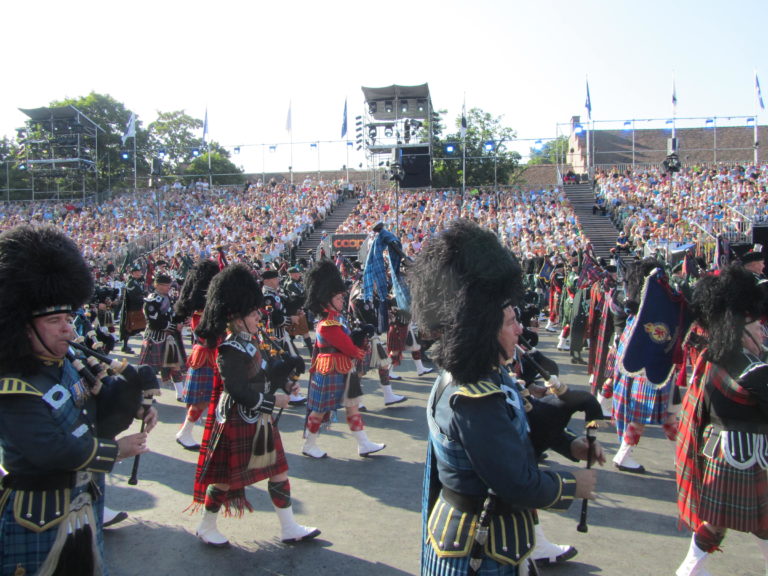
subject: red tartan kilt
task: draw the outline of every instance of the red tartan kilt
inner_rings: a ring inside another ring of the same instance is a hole
[[[224,430],[212,457],[202,481],[204,485],[215,483],[229,484],[231,490],[235,490],[287,471],[288,467],[279,431],[276,427],[273,428],[275,448],[277,457],[275,463],[264,468],[247,470],[251,454],[252,445],[256,430],[256,423],[251,424],[243,421],[234,409],[227,422],[223,424]],[[215,423],[214,430],[222,424]]]
[[[768,472],[757,464],[743,471],[730,466],[719,453],[712,459],[701,456],[697,459],[701,465],[702,475],[702,484],[699,499],[699,518],[718,527],[728,528],[743,532],[755,532],[768,530]],[[706,444],[712,426],[707,426],[702,441],[702,446]]]
[[[401,352],[405,349],[407,334],[408,336],[408,325],[393,324],[389,326],[387,337],[387,348],[390,353],[397,352]]]

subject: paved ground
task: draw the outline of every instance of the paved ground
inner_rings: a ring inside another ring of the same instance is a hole
[[[152,453],[142,456],[137,487],[127,485],[133,461],[121,462],[108,480],[107,501],[111,507],[129,512],[131,518],[106,532],[107,560],[111,576],[158,575],[336,575],[394,576],[419,573],[420,506],[426,431],[424,410],[432,378],[417,377],[410,359],[402,367],[403,380],[394,387],[409,397],[408,402],[386,409],[375,379],[365,379],[366,426],[370,439],[388,444],[385,451],[369,459],[360,459],[342,416],[330,432],[321,435],[320,444],[331,457],[317,461],[300,455],[303,411],[286,410],[279,423],[289,463],[294,506],[299,522],[319,527],[323,534],[313,542],[291,547],[279,542],[278,522],[262,483],[245,491],[256,512],[240,518],[222,519],[218,526],[234,545],[226,550],[204,546],[193,534],[199,518],[183,512],[190,503],[197,453],[184,451],[173,438],[184,417],[184,408],[169,390],[158,400],[161,423],[149,438]],[[622,473],[607,465],[599,473],[597,501],[590,503],[588,534],[576,532],[580,503],[564,514],[543,512],[540,518],[550,540],[576,546],[580,552],[570,563],[542,569],[540,573],[561,576],[590,575],[672,575],[688,549],[689,533],[677,529],[674,468],[674,444],[664,439],[660,429],[650,429],[635,453],[648,472],[641,476]],[[733,531],[725,539],[722,553],[716,554],[709,566],[713,575],[756,576],[766,572],[753,537]],[[586,386],[585,367],[570,364],[566,353],[556,351],[553,335],[543,334],[540,349],[560,363],[563,381],[573,386]],[[597,436],[612,456],[617,446],[615,431],[607,426]],[[543,466],[571,466],[555,454]],[[194,433],[199,440],[203,429],[199,425]],[[581,430],[583,422],[575,420],[574,427]]]

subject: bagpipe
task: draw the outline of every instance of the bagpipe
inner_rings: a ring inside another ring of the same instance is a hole
[[[128,428],[138,415],[142,416],[141,432],[145,425],[143,417],[153,402],[153,397],[160,394],[160,387],[154,370],[151,366],[142,365],[135,367],[124,360],[117,360],[94,350],[77,341],[70,341],[70,348],[66,356],[94,396],[98,396],[100,408],[97,413],[96,429],[100,437],[113,438]],[[137,483],[137,477],[140,454],[134,457],[132,473],[127,483],[134,485]],[[81,356],[76,355],[74,350],[80,352]]]
[[[604,418],[602,408],[597,400],[589,391],[570,388],[558,380],[557,376],[552,374],[537,361],[531,352],[533,348],[525,338],[520,335],[519,339],[529,350],[524,349],[518,345],[518,352],[527,357],[545,381],[549,393],[540,398],[532,398],[527,390],[523,391],[530,431],[530,438],[536,453],[539,454],[556,443],[563,431],[568,425],[574,413],[580,411],[584,412],[586,434],[588,445],[586,468],[590,469],[594,454],[594,445],[599,421]],[[581,532],[588,532],[587,521],[588,499],[584,498],[577,530]]]

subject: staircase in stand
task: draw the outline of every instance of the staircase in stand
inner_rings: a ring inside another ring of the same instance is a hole
[[[593,215],[593,209],[595,202],[595,198],[592,187],[592,183],[566,184],[564,191],[577,217],[583,232],[592,244],[596,256],[609,260],[612,256],[610,251],[615,245],[618,231],[609,216],[601,214],[599,210]]]
[[[317,226],[307,239],[302,242],[299,251],[299,256],[305,256],[310,250],[315,254],[323,238],[323,234],[331,235],[334,234],[339,225],[343,223],[347,217],[355,208],[358,202],[358,198],[346,198],[340,203],[333,205],[332,212],[328,213],[325,220]],[[332,253],[327,255],[332,258]]]

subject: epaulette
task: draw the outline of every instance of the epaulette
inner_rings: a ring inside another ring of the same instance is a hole
[[[0,380],[0,394],[12,394],[29,395],[41,397],[44,395],[29,383],[23,380],[15,378],[4,378]]]
[[[497,384],[490,380],[479,380],[478,382],[467,384],[463,384],[459,385],[456,391],[452,393],[452,396],[458,395],[463,397],[478,398],[498,394],[504,395],[504,393]]]
[[[332,327],[335,326],[342,326],[344,325],[340,322],[335,320],[324,320],[320,323],[324,326]]]
[[[144,298],[144,301],[149,303],[154,302],[162,302],[162,295],[156,293],[152,293]]]

